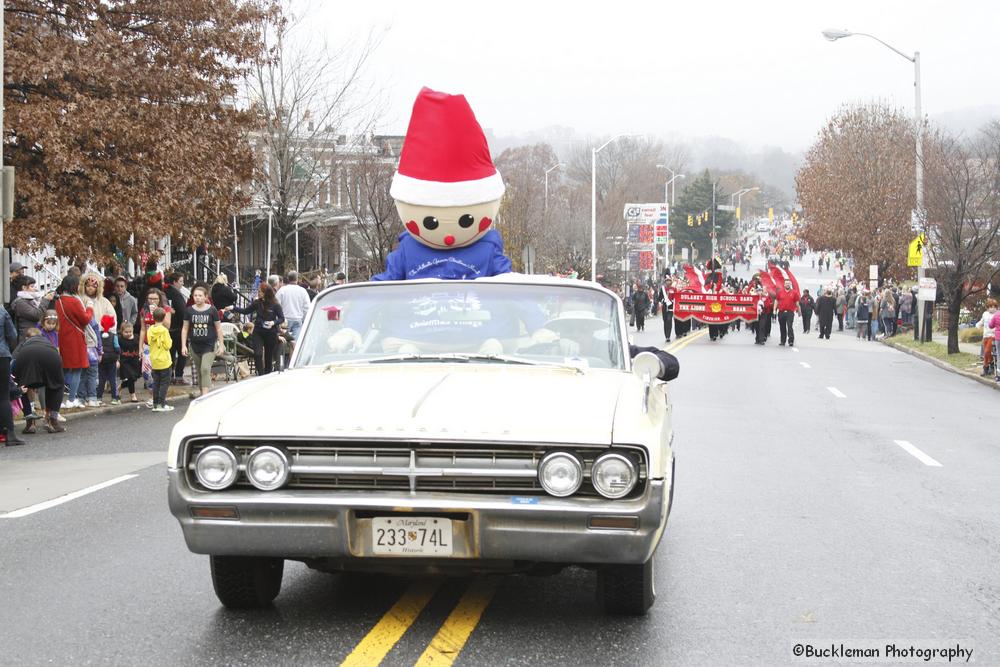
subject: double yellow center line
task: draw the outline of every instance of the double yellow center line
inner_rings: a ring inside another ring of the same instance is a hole
[[[412,583],[399,599],[357,645],[342,663],[342,667],[369,667],[380,664],[413,624],[441,587],[442,579],[422,579]],[[484,577],[476,579],[469,585],[452,611],[416,662],[414,667],[439,667],[452,665],[481,619],[483,613],[495,594],[499,577]],[[672,342],[664,350],[674,353],[707,335],[709,330],[704,329]]]
[[[668,352],[674,353],[696,341],[708,335],[709,330],[706,328],[695,333],[686,335],[686,336],[676,340],[662,349]]]
[[[413,582],[399,600],[389,609],[342,663],[342,667],[367,667],[379,664],[399,641],[437,592],[443,582],[439,579],[426,579]],[[455,661],[494,595],[498,581],[496,577],[475,579],[468,588],[415,664],[418,667],[435,667],[451,665]]]

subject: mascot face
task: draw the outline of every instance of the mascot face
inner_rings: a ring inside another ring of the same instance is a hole
[[[451,207],[431,206],[423,206],[396,200],[396,207],[402,221],[409,234],[421,243],[432,248],[446,250],[470,245],[480,239],[494,223],[500,204],[500,199],[471,205]]]

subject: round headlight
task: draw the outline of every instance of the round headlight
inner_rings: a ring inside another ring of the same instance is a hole
[[[272,446],[262,446],[254,449],[247,460],[245,471],[248,479],[256,488],[265,491],[277,489],[284,485],[288,478],[290,470],[287,456],[282,450]]]
[[[614,499],[621,498],[629,494],[635,487],[638,476],[636,466],[628,457],[615,453],[608,453],[599,457],[594,463],[591,470],[591,481],[595,489],[604,497]]]
[[[210,445],[199,452],[195,462],[195,471],[198,482],[208,490],[221,490],[230,486],[236,481],[238,473],[238,462],[237,455],[229,448],[219,445]]]
[[[580,461],[573,454],[562,452],[553,452],[546,455],[542,460],[538,469],[538,479],[544,490],[551,495],[559,497],[569,496],[577,491],[583,482],[583,470]]]

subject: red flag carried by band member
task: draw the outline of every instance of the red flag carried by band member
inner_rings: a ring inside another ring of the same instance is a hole
[[[773,297],[777,294],[778,290],[773,281],[771,276],[767,271],[761,270],[758,275],[761,285],[767,293]]]
[[[790,270],[785,269],[773,264],[769,264],[769,271],[772,278],[779,291],[784,291],[784,281],[789,280],[792,284],[794,291],[800,291],[798,282]]]
[[[704,292],[704,274],[698,269],[690,264],[684,264],[684,270],[688,285],[688,288],[697,292]]]

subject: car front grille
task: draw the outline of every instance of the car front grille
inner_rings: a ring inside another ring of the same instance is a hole
[[[542,458],[550,451],[572,451],[583,461],[584,482],[576,496],[599,496],[590,483],[590,469],[597,456],[608,450],[602,447],[519,446],[496,445],[486,448],[473,444],[466,446],[410,443],[367,445],[360,443],[297,443],[281,445],[287,453],[291,466],[291,475],[285,488],[304,489],[375,490],[545,494],[537,479],[537,468]],[[639,463],[640,480],[630,497],[642,494],[646,479],[646,463],[643,449],[636,447],[614,447],[615,451],[631,453]],[[187,458],[189,482],[198,486],[192,468],[197,453],[210,444],[219,444],[218,439],[189,442]],[[223,443],[235,448],[244,462],[256,446],[275,442],[230,442]],[[253,488],[242,473],[237,487]]]

